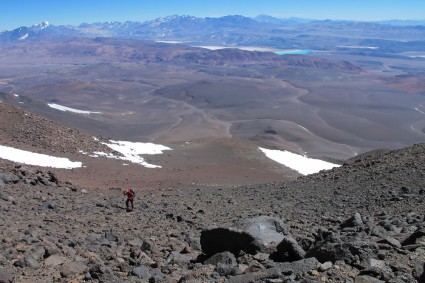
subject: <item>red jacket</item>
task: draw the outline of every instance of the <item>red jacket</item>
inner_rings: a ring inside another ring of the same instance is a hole
[[[133,200],[134,200],[135,196],[133,192],[132,193],[131,189],[129,189],[125,192],[125,196],[126,195],[128,199]]]

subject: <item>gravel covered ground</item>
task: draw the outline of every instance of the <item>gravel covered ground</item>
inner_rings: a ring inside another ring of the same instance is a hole
[[[0,282],[100,282],[349,282],[424,282],[425,244],[424,199],[425,145],[421,144],[400,150],[374,154],[346,164],[339,168],[286,182],[247,186],[189,186],[179,189],[138,190],[134,211],[126,212],[125,199],[120,188],[85,189],[56,179],[54,175],[24,167],[14,168],[3,166],[0,185],[0,251]],[[240,223],[249,220],[264,228],[273,222],[274,231],[247,228]],[[267,241],[270,236],[277,237],[275,241]]]
[[[172,153],[148,157],[148,161],[165,167],[160,170],[152,170],[136,165],[123,166],[121,161],[102,158],[94,159],[79,152],[108,151],[104,146],[90,136],[0,102],[0,144],[82,161],[87,167],[72,170],[44,168],[17,164],[0,159],[0,282],[295,282],[424,282],[425,244],[425,143],[394,151],[377,150],[348,161],[341,167],[304,177],[289,169],[271,162],[261,154],[256,143],[233,140],[210,140],[175,144]],[[130,186],[138,188],[134,211],[127,211],[122,190]]]

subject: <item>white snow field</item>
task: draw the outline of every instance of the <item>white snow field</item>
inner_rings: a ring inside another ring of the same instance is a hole
[[[327,170],[331,169],[335,167],[339,167],[340,165],[332,163],[317,159],[314,159],[287,151],[276,150],[272,150],[259,147],[260,150],[269,158],[294,170],[300,173],[300,174],[307,175],[311,174],[316,173],[322,170]]]
[[[133,142],[125,141],[115,141],[111,140],[110,143],[103,143],[112,149],[124,155],[123,157],[120,157],[100,152],[95,152],[95,154],[104,156],[110,158],[120,159],[130,161],[130,162],[142,165],[148,168],[161,168],[161,166],[150,164],[145,161],[140,155],[143,154],[150,154],[148,155],[157,154],[162,154],[164,150],[173,150],[170,148],[162,145],[150,143]]]
[[[62,111],[67,111],[80,114],[102,114],[102,112],[98,112],[88,111],[80,110],[68,107],[53,103],[49,103],[48,106],[55,109]]]
[[[40,154],[22,150],[11,147],[5,146],[0,145],[0,158],[6,159],[12,161],[29,165],[58,168],[70,169],[75,168],[82,167],[82,162],[73,162],[66,158],[56,157],[43,154]]]

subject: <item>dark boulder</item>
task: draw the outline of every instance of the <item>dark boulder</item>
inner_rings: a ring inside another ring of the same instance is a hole
[[[277,251],[273,254],[276,260],[279,261],[290,262],[299,260],[303,259],[306,253],[297,242],[296,240],[289,236],[285,236],[280,243],[276,246]]]
[[[357,268],[362,269],[370,267],[370,259],[377,259],[379,249],[377,244],[360,238],[342,238],[337,234],[324,230],[319,230],[314,247],[311,250],[307,252],[306,257],[314,257],[322,263],[329,261],[334,263],[339,260],[343,260],[348,264]]]
[[[364,222],[363,224],[362,218],[360,214],[356,212],[353,216],[346,220],[342,223],[341,223],[340,227],[343,228],[359,227],[363,226]]]
[[[403,241],[402,245],[405,246],[409,245],[413,245],[418,244],[425,245],[425,227],[421,227],[416,230],[416,231]]]
[[[235,272],[235,270],[237,266],[237,262],[235,257],[232,253],[228,252],[223,252],[214,255],[206,260],[205,260],[204,264],[211,264],[216,266],[216,271],[222,276],[229,275]]]
[[[247,219],[241,221],[236,224],[236,228],[245,232],[252,236],[261,246],[261,252],[273,252],[278,244],[283,240],[284,236],[290,235],[289,230],[284,222],[280,219],[275,217],[265,216],[261,216],[253,218]]]
[[[203,230],[201,233],[200,242],[202,251],[207,255],[212,255],[223,252],[227,251],[237,255],[242,251],[243,251],[249,254],[254,254],[261,250],[262,245],[258,243],[254,237],[249,234],[245,232],[229,228],[215,228],[208,230]]]
[[[243,220],[237,223],[234,228],[217,228],[201,231],[201,246],[202,250],[205,254],[210,256],[220,252],[229,251],[236,255],[237,255],[242,251],[249,254],[253,254],[260,252],[272,253],[276,250],[276,246],[283,240],[284,236],[290,235],[288,229],[282,220],[274,217],[264,216],[257,217]]]

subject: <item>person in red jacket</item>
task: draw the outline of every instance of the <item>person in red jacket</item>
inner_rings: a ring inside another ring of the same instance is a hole
[[[127,196],[126,205],[128,211],[130,210],[129,207],[130,202],[131,204],[131,210],[135,209],[134,208],[134,204],[133,201],[134,203],[135,194],[134,190],[130,188],[130,189],[126,190],[128,191],[123,191],[123,194]]]

